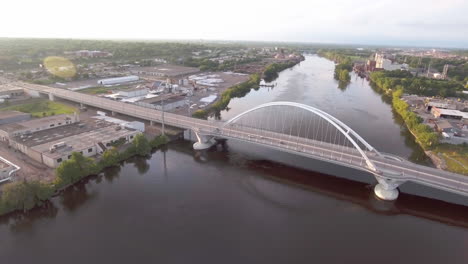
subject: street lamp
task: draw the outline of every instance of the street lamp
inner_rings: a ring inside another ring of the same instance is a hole
[[[161,107],[162,111],[162,135],[165,135],[165,124],[164,115],[165,111],[164,106],[164,93],[162,96],[161,105],[162,109]]]

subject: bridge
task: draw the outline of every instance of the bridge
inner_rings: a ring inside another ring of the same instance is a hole
[[[194,145],[194,149],[205,149],[211,147],[214,143],[214,138],[234,139],[335,164],[360,170],[373,174],[378,183],[374,188],[375,195],[384,200],[395,200],[399,196],[398,187],[405,182],[413,182],[440,189],[461,195],[468,196],[468,177],[461,175],[425,166],[417,165],[397,156],[380,152],[375,149],[353,130],[341,121],[325,112],[313,107],[301,104],[289,102],[274,102],[261,105],[238,115],[226,122],[203,120],[164,112],[157,110],[62,89],[18,82],[9,84],[29,90],[48,95],[51,101],[56,97],[153,122],[164,123],[171,126],[193,130],[199,140]]]

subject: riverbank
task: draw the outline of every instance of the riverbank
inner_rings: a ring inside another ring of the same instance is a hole
[[[16,211],[27,211],[42,206],[45,202],[66,189],[76,184],[87,177],[101,173],[106,168],[117,166],[122,162],[136,156],[145,156],[151,153],[152,150],[161,147],[169,142],[169,138],[163,135],[158,136],[149,141],[143,134],[139,134],[125,150],[119,151],[116,147],[109,149],[104,152],[99,160],[95,160],[91,158],[85,157],[80,153],[73,152],[71,159],[65,161],[55,170],[56,178],[52,183],[45,183],[37,180],[33,181],[20,181],[8,183],[4,186],[0,195],[0,216],[12,213]]]
[[[296,60],[279,63],[273,63],[267,66],[263,72],[259,73],[251,74],[248,81],[238,84],[229,88],[221,94],[220,98],[214,103],[209,106],[205,109],[201,109],[194,112],[192,116],[196,118],[205,119],[212,115],[219,117],[221,111],[225,110],[229,104],[232,98],[239,98],[243,97],[251,91],[251,89],[257,90],[261,87],[259,86],[262,76],[266,81],[271,81],[278,77],[278,73],[283,71],[296,65],[305,59],[302,55],[300,60]]]
[[[371,74],[370,81],[378,87],[382,93],[392,97],[392,107],[402,118],[408,130],[413,136],[415,138],[415,142],[420,145],[424,152],[430,159],[437,168],[461,174],[468,175],[468,146],[462,145],[441,144],[439,141],[440,136],[430,127],[422,122],[421,118],[411,111],[409,105],[401,99],[401,97],[404,91],[402,85],[393,85],[386,82],[379,81],[375,74]]]

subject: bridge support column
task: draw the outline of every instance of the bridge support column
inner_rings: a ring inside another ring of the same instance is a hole
[[[195,132],[195,134],[197,138],[198,141],[193,144],[193,148],[196,150],[202,150],[207,149],[211,147],[215,144],[213,140],[213,136],[207,135],[203,135],[199,133],[201,132]]]
[[[48,95],[50,101],[55,101],[54,95],[50,93]]]
[[[154,123],[151,119],[150,121],[150,126],[153,126],[154,124]]]
[[[115,116],[117,114],[113,111],[111,111],[111,116]]]
[[[378,177],[376,177],[378,183],[374,188],[374,192],[377,197],[383,200],[392,201],[397,199],[399,194],[398,186],[399,186],[405,182],[402,181],[394,180],[386,178]]]

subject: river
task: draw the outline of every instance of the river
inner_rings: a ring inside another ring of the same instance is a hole
[[[6,264],[27,263],[344,263],[468,263],[468,211],[463,198],[414,184],[404,184],[399,199],[394,202],[379,201],[373,196],[372,188],[375,181],[371,176],[358,171],[242,143],[231,140],[207,152],[194,152],[189,142],[177,141],[145,158],[134,158],[97,176],[88,178],[41,208],[0,218],[0,259]],[[263,88],[231,101],[228,111],[221,112],[221,118],[225,120],[258,104],[273,101],[293,101],[307,104],[324,110],[342,120],[380,151],[392,153],[423,163],[427,161],[391,109],[386,99],[373,90],[366,81],[352,74],[352,81],[346,88],[339,88],[333,77],[333,63],[317,56],[307,55],[306,60],[280,74],[273,89]]]

